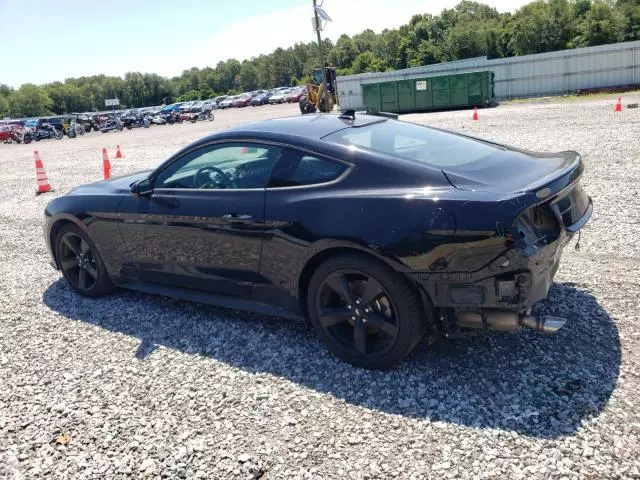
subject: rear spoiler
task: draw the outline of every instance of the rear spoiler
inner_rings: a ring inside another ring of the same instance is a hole
[[[397,120],[398,118],[398,114],[389,112],[380,112],[364,110],[358,112],[354,109],[346,109],[341,111],[339,118],[344,119],[350,120],[354,120],[357,113],[364,115],[369,115],[390,118]]]

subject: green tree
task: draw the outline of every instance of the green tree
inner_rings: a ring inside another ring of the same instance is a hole
[[[567,0],[552,0],[548,2],[537,0],[523,7],[514,15],[509,27],[510,42],[508,42],[509,50],[516,55],[522,55],[559,50],[565,48],[569,39],[573,36],[573,13]]]
[[[13,115],[30,117],[35,116],[43,116],[51,113],[50,109],[54,103],[43,88],[33,84],[23,84],[10,98],[10,109]]]
[[[10,96],[13,95],[14,90],[10,87],[8,85],[0,84],[0,119],[10,114]]]
[[[177,98],[177,101],[181,102],[198,100],[200,97],[200,93],[197,89],[193,89],[181,95]]]
[[[259,84],[258,79],[258,74],[256,68],[251,61],[246,61],[242,63],[240,71],[240,85],[242,90],[247,91],[252,91],[258,89]]]
[[[375,56],[372,52],[365,51],[357,56],[354,62],[353,61],[352,72],[355,74],[360,73],[371,72],[384,71],[387,67],[383,61]]]
[[[91,109],[91,100],[85,96],[81,88],[72,84],[66,84],[59,82],[45,85],[44,89],[52,101],[51,110],[57,114],[61,114],[75,112],[82,112]]]
[[[619,42],[624,38],[625,20],[620,12],[604,1],[595,1],[586,14],[584,20],[579,27],[580,35],[583,45],[598,45]]]

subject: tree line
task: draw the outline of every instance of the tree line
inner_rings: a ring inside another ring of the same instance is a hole
[[[329,63],[336,67],[340,75],[393,70],[480,56],[495,58],[531,54],[640,39],[640,0],[535,0],[512,13],[499,13],[496,9],[475,1],[463,0],[455,8],[443,10],[440,15],[419,14],[397,29],[386,29],[378,34],[369,29],[353,36],[343,35],[334,43],[328,39],[323,40],[323,48]],[[211,98],[215,96],[278,86],[303,84],[309,81],[314,68],[319,68],[319,54],[317,42],[300,43],[243,61],[232,59],[219,63],[214,67],[192,68],[173,78],[168,78],[152,73],[128,72],[123,77],[100,75],[68,79],[43,85],[25,84],[16,89],[0,84],[0,118],[7,116],[17,117],[104,110],[104,99],[117,97],[123,107],[141,107],[188,100]]]

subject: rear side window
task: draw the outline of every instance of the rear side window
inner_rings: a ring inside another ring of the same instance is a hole
[[[355,128],[347,128],[328,135],[323,139],[348,146],[354,146],[416,161],[440,168],[470,164],[501,150],[500,148],[480,141],[410,123],[389,120],[384,122],[379,122]]]
[[[348,168],[342,163],[309,155],[292,149],[283,149],[281,156],[273,170],[269,184],[269,188],[300,186],[319,184],[329,182],[336,179]]]

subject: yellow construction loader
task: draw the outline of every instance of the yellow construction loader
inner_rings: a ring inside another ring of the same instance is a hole
[[[299,104],[302,115],[319,112],[331,112],[336,105],[340,109],[337,91],[336,76],[336,71],[334,67],[326,66],[324,68],[326,75],[326,86],[323,77],[323,69],[314,69],[312,82],[306,85],[307,94],[300,99]]]

